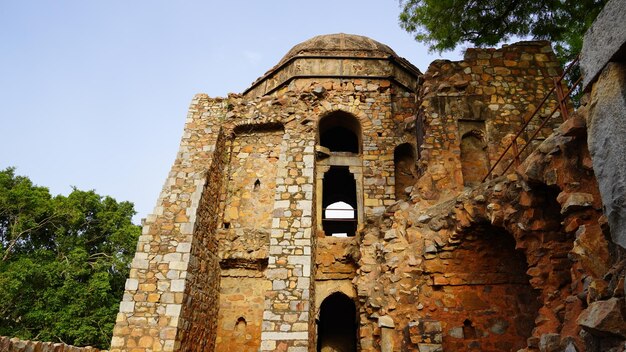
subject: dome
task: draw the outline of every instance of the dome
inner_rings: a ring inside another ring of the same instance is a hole
[[[372,39],[364,36],[341,33],[335,34],[319,35],[305,41],[295,46],[282,58],[277,66],[279,66],[294,57],[302,55],[316,55],[325,56],[346,55],[350,56],[379,57],[398,56],[390,47]]]
[[[405,59],[401,58],[388,46],[365,36],[339,33],[316,36],[296,45],[282,58],[280,62],[255,81],[243,94],[253,96],[261,96],[270,93],[296,79],[315,78],[329,78],[333,77],[347,79],[370,77],[377,79],[391,79],[413,92],[416,88],[416,79],[422,72]]]

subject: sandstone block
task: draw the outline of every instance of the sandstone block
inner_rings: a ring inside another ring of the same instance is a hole
[[[605,301],[597,301],[590,304],[588,308],[581,313],[578,319],[578,324],[582,326],[586,331],[598,336],[620,336],[626,339],[626,322],[623,315],[623,304],[622,299],[615,297]]]

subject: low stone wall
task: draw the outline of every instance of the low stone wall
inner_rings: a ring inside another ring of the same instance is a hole
[[[22,340],[15,338],[0,336],[0,351],[5,352],[24,352],[28,351],[39,352],[108,352],[108,351],[95,348],[90,346],[84,347],[78,347],[69,345],[62,343],[44,342],[36,341]]]

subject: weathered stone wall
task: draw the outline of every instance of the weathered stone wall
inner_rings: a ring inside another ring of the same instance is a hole
[[[415,143],[415,136],[411,127],[414,126],[416,109],[415,104],[415,94],[407,91],[387,80],[375,80],[359,79],[347,81],[336,79],[321,80],[307,79],[299,79],[290,88],[298,94],[310,94],[313,98],[305,109],[315,121],[324,116],[335,111],[346,111],[358,119],[362,132],[362,143],[363,197],[365,217],[384,212],[385,207],[395,202],[394,157],[394,148],[403,143]],[[316,136],[318,130],[311,130],[311,135]]]
[[[414,191],[416,199],[431,200],[444,199],[454,195],[463,189],[464,179],[460,148],[464,135],[475,135],[481,142],[488,158],[470,159],[479,165],[470,166],[469,171],[482,171],[491,167],[515,134],[527,120],[554,84],[553,78],[560,75],[561,69],[549,42],[521,42],[497,49],[467,49],[463,61],[455,62],[440,59],[432,63],[424,76],[424,82],[420,91],[420,118],[425,126],[424,141],[421,145],[421,156],[420,167],[423,173]],[[543,120],[535,119],[528,130],[518,141],[520,148]],[[553,123],[538,135],[542,138],[548,137],[553,127],[562,121],[556,112]],[[556,97],[552,97],[540,112],[541,117],[547,116],[555,105]],[[464,176],[472,180],[472,184],[486,175],[470,175]],[[502,165],[506,165],[511,161],[509,156]],[[495,170],[502,173],[501,167]]]
[[[339,297],[358,313],[358,351],[518,350],[527,351],[607,351],[624,342],[624,275],[626,254],[612,243],[586,143],[585,120],[596,104],[585,105],[552,135],[558,116],[540,135],[543,141],[516,172],[482,184],[482,176],[548,91],[560,70],[548,42],[524,42],[497,49],[469,49],[463,62],[435,61],[426,74],[417,100],[418,73],[382,46],[355,36],[335,35],[326,39],[366,41],[380,57],[367,50],[336,53],[361,55],[359,59],[335,56],[287,58],[245,93],[218,100],[199,95],[193,101],[178,155],[155,211],[144,227],[114,333],[112,350],[275,351],[294,352],[315,351],[321,304],[327,297]],[[357,188],[358,227],[354,238],[325,237],[321,224],[323,177],[332,165],[348,168]],[[358,120],[359,153],[333,153],[320,147],[320,120],[338,112],[337,117]],[[421,178],[411,188],[415,147],[419,144]],[[543,117],[555,106],[553,98],[541,112]],[[406,148],[404,157],[393,159],[398,147]]]
[[[315,237],[314,150],[317,138],[317,121],[332,111],[344,111],[356,117],[361,125],[363,148],[364,209],[367,216],[382,213],[387,205],[394,203],[393,157],[395,146],[405,142],[415,142],[409,126],[415,122],[414,95],[394,86],[387,80],[360,80],[344,82],[338,79],[300,79],[293,82],[288,89],[279,90],[272,96],[250,99],[231,94],[228,100],[230,110],[223,122],[226,127],[239,132],[231,142],[229,177],[225,182],[223,200],[223,222],[218,233],[221,248],[223,275],[230,277],[258,276],[249,269],[266,270],[263,275],[271,281],[272,289],[265,293],[265,309],[261,349],[314,348],[308,341],[314,339],[313,284],[313,265],[316,259]],[[354,277],[354,260],[344,256],[328,276],[336,279]],[[272,205],[267,253],[263,246],[263,229],[268,219],[263,210],[266,204]],[[258,179],[260,184],[259,193],[266,186],[275,192],[271,198],[259,197],[260,202],[254,203],[254,183]],[[257,134],[253,131],[261,126],[274,126],[283,125],[284,135],[273,133]],[[258,230],[246,229],[252,218]],[[247,128],[252,132],[249,137],[244,136]],[[255,164],[268,158],[270,162]],[[223,305],[229,297],[222,296]],[[263,262],[266,254],[267,264]]]
[[[343,238],[329,237],[321,237],[317,239],[317,248],[315,278],[317,281],[328,280],[352,279],[356,274],[357,264],[360,254],[357,239],[353,237]]]
[[[223,177],[225,164],[224,159],[226,135],[220,130],[215,142],[214,157],[207,172],[207,176],[197,213],[197,223],[193,239],[185,286],[183,305],[180,314],[180,325],[177,336],[177,350],[184,351],[205,351],[214,349],[217,335],[217,320],[220,280],[218,245],[216,234],[219,219],[218,214],[221,184]]]
[[[102,350],[92,347],[78,347],[61,343],[43,342],[38,341],[22,340],[15,338],[0,336],[0,351],[5,352],[31,352],[29,351],[38,352],[107,352],[106,350]]]
[[[600,200],[584,135],[584,120],[577,116],[545,141],[518,170],[520,176],[510,175],[485,184],[430,208],[415,207],[401,202],[391,207],[396,212],[390,217],[383,217],[379,226],[368,229],[361,245],[361,258],[356,282],[361,303],[361,351],[370,351],[420,348],[493,351],[512,350],[526,346],[527,351],[556,351],[567,347],[590,351],[606,350],[622,341],[618,331],[594,331],[595,337],[581,331],[577,318],[594,314],[595,324],[620,324],[624,322],[612,297],[623,301],[623,254],[606,240]],[[608,320],[584,308],[613,306],[613,316]],[[601,334],[608,336],[598,343]],[[391,331],[393,337],[385,339]],[[593,343],[603,345],[598,349]]]
[[[280,145],[282,141],[284,132],[280,128],[276,131],[255,131],[256,126],[252,126],[242,126],[232,141],[229,160],[227,190],[222,197],[225,205],[223,224],[227,224],[231,228],[252,228],[269,230],[271,226],[272,214],[274,202],[274,194],[276,183],[277,165]]]
[[[216,197],[213,181],[219,187],[221,165],[218,138],[220,131],[219,120],[226,114],[227,106],[224,100],[209,98],[205,95],[196,95],[190,107],[179,152],[166,181],[154,211],[147,219],[139,240],[112,338],[111,351],[151,351],[155,350],[170,351],[186,348],[193,350],[192,339],[200,336],[204,339],[202,343],[209,347],[213,345],[216,319],[216,305],[219,289],[219,270],[216,245],[211,228],[204,228],[198,224],[214,224],[213,211],[210,201]]]
[[[261,337],[264,307],[265,293],[271,289],[270,281],[263,277],[253,278],[239,276],[235,277],[222,277],[221,282],[220,302],[218,315],[217,336],[215,351],[231,351],[254,352],[258,351],[261,343]]]

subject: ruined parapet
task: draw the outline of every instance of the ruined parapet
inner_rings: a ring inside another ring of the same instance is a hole
[[[560,75],[561,69],[548,41],[515,43],[498,49],[469,48],[465,53],[464,60],[456,62],[438,60],[432,63],[424,76],[424,83],[420,92],[420,107],[419,124],[423,126],[420,148],[420,167],[422,176],[413,193],[423,200],[434,201],[455,195],[466,186],[473,186],[479,184],[510,142],[512,137],[531,116],[542,100],[554,85],[554,78]],[[533,122],[517,142],[522,147],[542,121]],[[560,122],[557,116],[538,136],[539,140],[545,139]],[[539,113],[544,119],[556,104],[556,97],[551,97]],[[504,165],[511,161],[511,156],[506,156]]]

